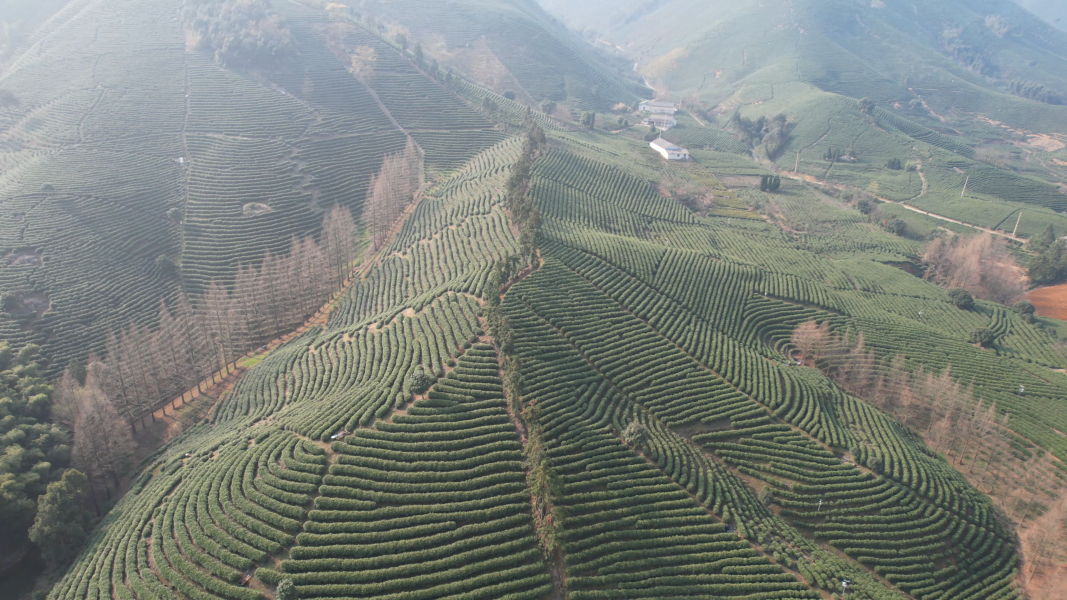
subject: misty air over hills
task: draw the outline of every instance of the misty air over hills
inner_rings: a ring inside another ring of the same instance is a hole
[[[1048,0],[586,0],[0,0],[0,597],[21,600],[525,600],[666,599],[1051,600],[1067,597],[1067,4]]]

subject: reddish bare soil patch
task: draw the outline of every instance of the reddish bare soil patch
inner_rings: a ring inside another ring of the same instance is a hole
[[[1030,600],[1054,600],[1062,598],[1067,586],[1067,557],[1063,554],[1067,548],[1064,543],[1064,525],[1067,514],[1067,498],[1061,497],[1054,506],[1029,527],[1019,532],[1022,551],[1023,563],[1018,579]]]
[[[1036,313],[1040,316],[1053,318],[1061,320],[1067,320],[1067,284],[1056,285],[1037,289],[1032,291],[1027,295],[1027,299],[1035,305]]]

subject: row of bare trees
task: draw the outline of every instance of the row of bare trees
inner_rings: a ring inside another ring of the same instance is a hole
[[[1027,288],[1027,277],[1010,252],[1006,242],[1001,238],[994,239],[992,235],[985,233],[971,237],[954,236],[950,239],[937,238],[928,245],[922,260],[927,266],[925,278],[945,287],[957,287],[965,289],[975,297],[1007,305],[1022,297]]]
[[[386,242],[393,226],[414,199],[422,184],[423,176],[421,151],[412,138],[408,137],[405,148],[402,152],[384,157],[380,172],[370,179],[368,194],[363,206],[362,221],[370,231],[371,237],[370,253],[380,249]]]
[[[266,252],[259,265],[240,265],[231,286],[213,280],[194,302],[183,291],[171,306],[161,301],[156,329],[134,324],[107,337],[104,356],[89,355],[86,368],[76,361],[64,371],[56,391],[56,408],[74,430],[74,462],[89,478],[99,513],[96,491],[103,490],[108,500],[120,484],[120,476],[128,468],[135,446],[132,435],[147,416],[155,421],[154,411],[194,388],[200,388],[216,372],[228,369],[251,350],[303,324],[347,278],[359,250],[357,225],[348,209],[337,206],[325,216],[318,242],[313,237],[293,238],[287,256]],[[415,196],[422,183],[422,155],[410,137],[403,152],[385,157],[380,173],[372,178],[363,214],[363,226],[372,232],[373,249],[384,244],[392,227]]]
[[[64,403],[74,407],[81,397],[103,399],[133,428],[162,405],[201,383],[215,372],[225,369],[251,350],[304,323],[345,280],[358,251],[356,224],[347,208],[335,207],[325,218],[319,242],[310,236],[302,239],[293,238],[288,255],[265,254],[259,265],[241,265],[230,288],[213,280],[195,304],[182,292],[172,306],[161,302],[156,330],[134,324],[107,338],[105,356],[89,356],[88,374],[82,379],[67,372],[59,394],[69,396]],[[72,380],[80,384],[91,385],[91,392],[71,389]]]
[[[1036,574],[1053,578],[1067,546],[1063,539],[1063,516],[1067,509],[1066,489],[1056,475],[1058,470],[1049,454],[1035,447],[1023,453],[1009,428],[1009,414],[999,415],[995,403],[985,405],[975,394],[972,385],[960,381],[948,367],[939,373],[921,366],[910,372],[904,356],[897,355],[888,360],[879,360],[873,351],[867,348],[862,334],[855,336],[834,334],[828,321],[821,324],[811,321],[798,326],[793,335],[793,344],[805,362],[817,367],[844,389],[884,410],[919,433],[931,448],[944,454],[949,461],[974,487],[987,494],[1020,531],[1021,549],[1026,562],[1027,580]],[[961,244],[947,246],[949,254],[956,254],[952,261],[973,273],[990,250],[989,245],[972,239]],[[961,253],[969,246],[978,256],[960,261]],[[966,280],[955,279],[950,285],[966,284]],[[989,285],[989,278],[981,278],[982,285]],[[1041,513],[1049,506],[1053,507],[1045,516]],[[1003,301],[1011,301],[1011,295],[1002,297]]]
[[[877,358],[874,351],[867,348],[862,333],[853,338],[848,331],[842,336],[833,332],[828,321],[821,324],[811,321],[798,325],[792,336],[793,343],[802,359],[817,367],[844,389],[869,401],[920,433],[933,449],[954,456],[957,464],[961,464],[965,455],[976,456],[985,454],[992,439],[1000,437],[1007,424],[1007,414],[999,421],[995,404],[986,407],[974,394],[973,385],[965,386],[951,374],[951,366],[939,373],[928,371],[922,366],[910,373],[904,356],[897,355],[887,362]]]
[[[1039,451],[1029,456],[1013,450],[1008,414],[1000,415],[995,403],[986,405],[976,396],[972,385],[963,383],[953,375],[950,366],[939,373],[921,367],[909,372],[905,357],[898,355],[887,361],[877,359],[873,350],[867,349],[862,333],[854,338],[850,334],[838,335],[831,330],[829,322],[818,323],[810,321],[798,326],[791,338],[800,358],[821,370],[845,390],[874,404],[919,433],[931,448],[946,455],[951,464],[976,487],[989,495],[1010,516],[1020,523],[1042,493],[1042,501],[1052,503],[1060,492],[1032,484],[1035,480],[1052,479],[1044,474],[1049,458]]]

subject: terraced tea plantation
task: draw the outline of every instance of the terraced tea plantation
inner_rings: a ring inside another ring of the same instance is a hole
[[[299,50],[293,60],[266,74],[245,74],[219,67],[209,53],[188,52],[181,22],[170,17],[181,12],[182,0],[122,0],[116,3],[77,2],[59,15],[39,49],[25,54],[2,74],[0,87],[16,96],[19,105],[0,109],[0,251],[0,288],[16,298],[0,318],[0,335],[15,345],[33,342],[43,346],[49,372],[57,373],[72,359],[102,351],[106,334],[133,323],[152,327],[162,299],[172,305],[180,288],[196,298],[212,281],[232,282],[239,265],[257,263],[265,253],[286,254],[293,237],[318,236],[324,214],[338,204],[359,215],[371,175],[377,171],[384,156],[402,150],[409,135],[420,145],[429,177],[443,177],[506,136],[477,107],[421,71],[374,30],[355,22],[333,23],[323,11],[285,2],[275,7]],[[367,77],[356,78],[336,54],[358,48],[372,48],[376,58]],[[333,27],[344,27],[341,41],[329,37]]]
[[[102,349],[109,334],[129,325],[154,328],[161,301],[226,297],[239,269],[288,252],[294,239],[323,239],[323,215],[338,205],[358,216],[384,158],[406,149],[404,178],[416,197],[390,198],[383,183],[369,207],[405,207],[397,222],[374,220],[375,250],[365,252],[325,317],[256,356],[242,374],[180,433],[132,467],[130,485],[47,595],[48,600],[342,600],[593,600],[715,598],[742,600],[1023,600],[1020,535],[1056,516],[1040,495],[1067,485],[1067,349],[1048,322],[984,300],[961,309],[946,290],[912,274],[925,245],[888,232],[808,178],[761,191],[773,167],[866,190],[893,202],[955,211],[960,220],[1000,228],[1022,209],[1024,237],[1067,207],[1056,187],[1025,171],[1011,172],[968,144],[892,112],[793,80],[777,88],[754,79],[722,101],[747,119],[782,110],[795,116],[782,154],[753,161],[754,143],[683,113],[668,138],[692,146],[694,161],[661,161],[635,133],[583,130],[556,118],[567,112],[618,111],[651,94],[609,51],[600,59],[533,4],[404,1],[348,5],[274,1],[270,18],[239,25],[292,42],[267,68],[226,69],[182,30],[182,0],[75,0],[0,77],[19,102],[0,108],[1,337],[13,347],[39,342],[50,373]],[[932,414],[952,394],[956,414],[992,417],[971,446],[951,443]],[[901,392],[891,406],[889,381],[944,383],[928,407]],[[982,492],[1007,486],[1013,465],[1049,478],[1025,477],[1009,501]],[[114,368],[91,366],[90,377],[134,377],[133,350]],[[765,65],[767,48],[739,46],[729,60]],[[804,331],[826,335],[828,354],[805,353]],[[831,368],[830,359],[846,355],[867,366],[861,374]],[[787,70],[825,79],[810,62],[789,61]],[[863,160],[839,160],[834,148],[858,151]],[[299,264],[271,275],[301,280]],[[984,328],[991,339],[979,346],[968,335]],[[340,246],[366,247],[366,232]],[[699,43],[682,62],[708,55]]]
[[[848,393],[813,368],[793,365],[791,332],[806,320],[828,321],[835,331],[859,332],[879,357],[906,354],[909,368],[943,369],[974,382],[976,394],[1010,412],[1015,431],[1064,458],[1067,446],[1052,430],[1067,427],[1056,408],[1067,394],[1063,349],[1013,312],[980,302],[972,312],[955,308],[943,290],[887,265],[915,255],[915,243],[873,229],[853,212],[830,206],[801,184],[789,183],[773,198],[781,219],[808,227],[807,236],[789,236],[769,222],[723,217],[701,218],[657,192],[644,176],[660,172],[657,163],[632,163],[626,139],[555,131],[533,165],[529,193],[542,215],[539,258],[501,293],[493,265],[522,252],[500,193],[523,142],[513,137],[483,151],[427,192],[386,247],[374,256],[327,322],[268,354],[213,408],[210,418],[141,463],[132,492],[119,503],[50,598],[270,599],[281,582],[292,582],[302,598],[779,598],[821,598],[833,593],[868,599],[1018,599],[1015,540],[996,506],[910,430],[867,402]],[[957,333],[987,325],[998,333],[993,351],[976,349]],[[533,428],[551,477],[548,487],[533,487]],[[510,345],[491,337],[499,310],[514,334]],[[543,527],[557,530],[559,543],[546,552]],[[552,508],[550,522],[537,514],[545,500]],[[675,177],[713,178],[702,170]]]

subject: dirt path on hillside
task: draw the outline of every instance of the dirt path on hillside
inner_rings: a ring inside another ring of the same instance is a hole
[[[910,205],[903,201],[895,201],[879,196],[874,196],[880,201],[897,205],[909,210],[935,219],[960,225],[1010,239],[1018,242],[1025,243],[1027,239],[989,228],[964,222],[959,220],[927,211]],[[846,186],[831,183],[806,174],[789,172],[785,171],[781,173],[792,180],[805,181],[826,187],[837,189],[842,189]],[[922,177],[924,188],[924,195],[926,184],[925,177]]]

